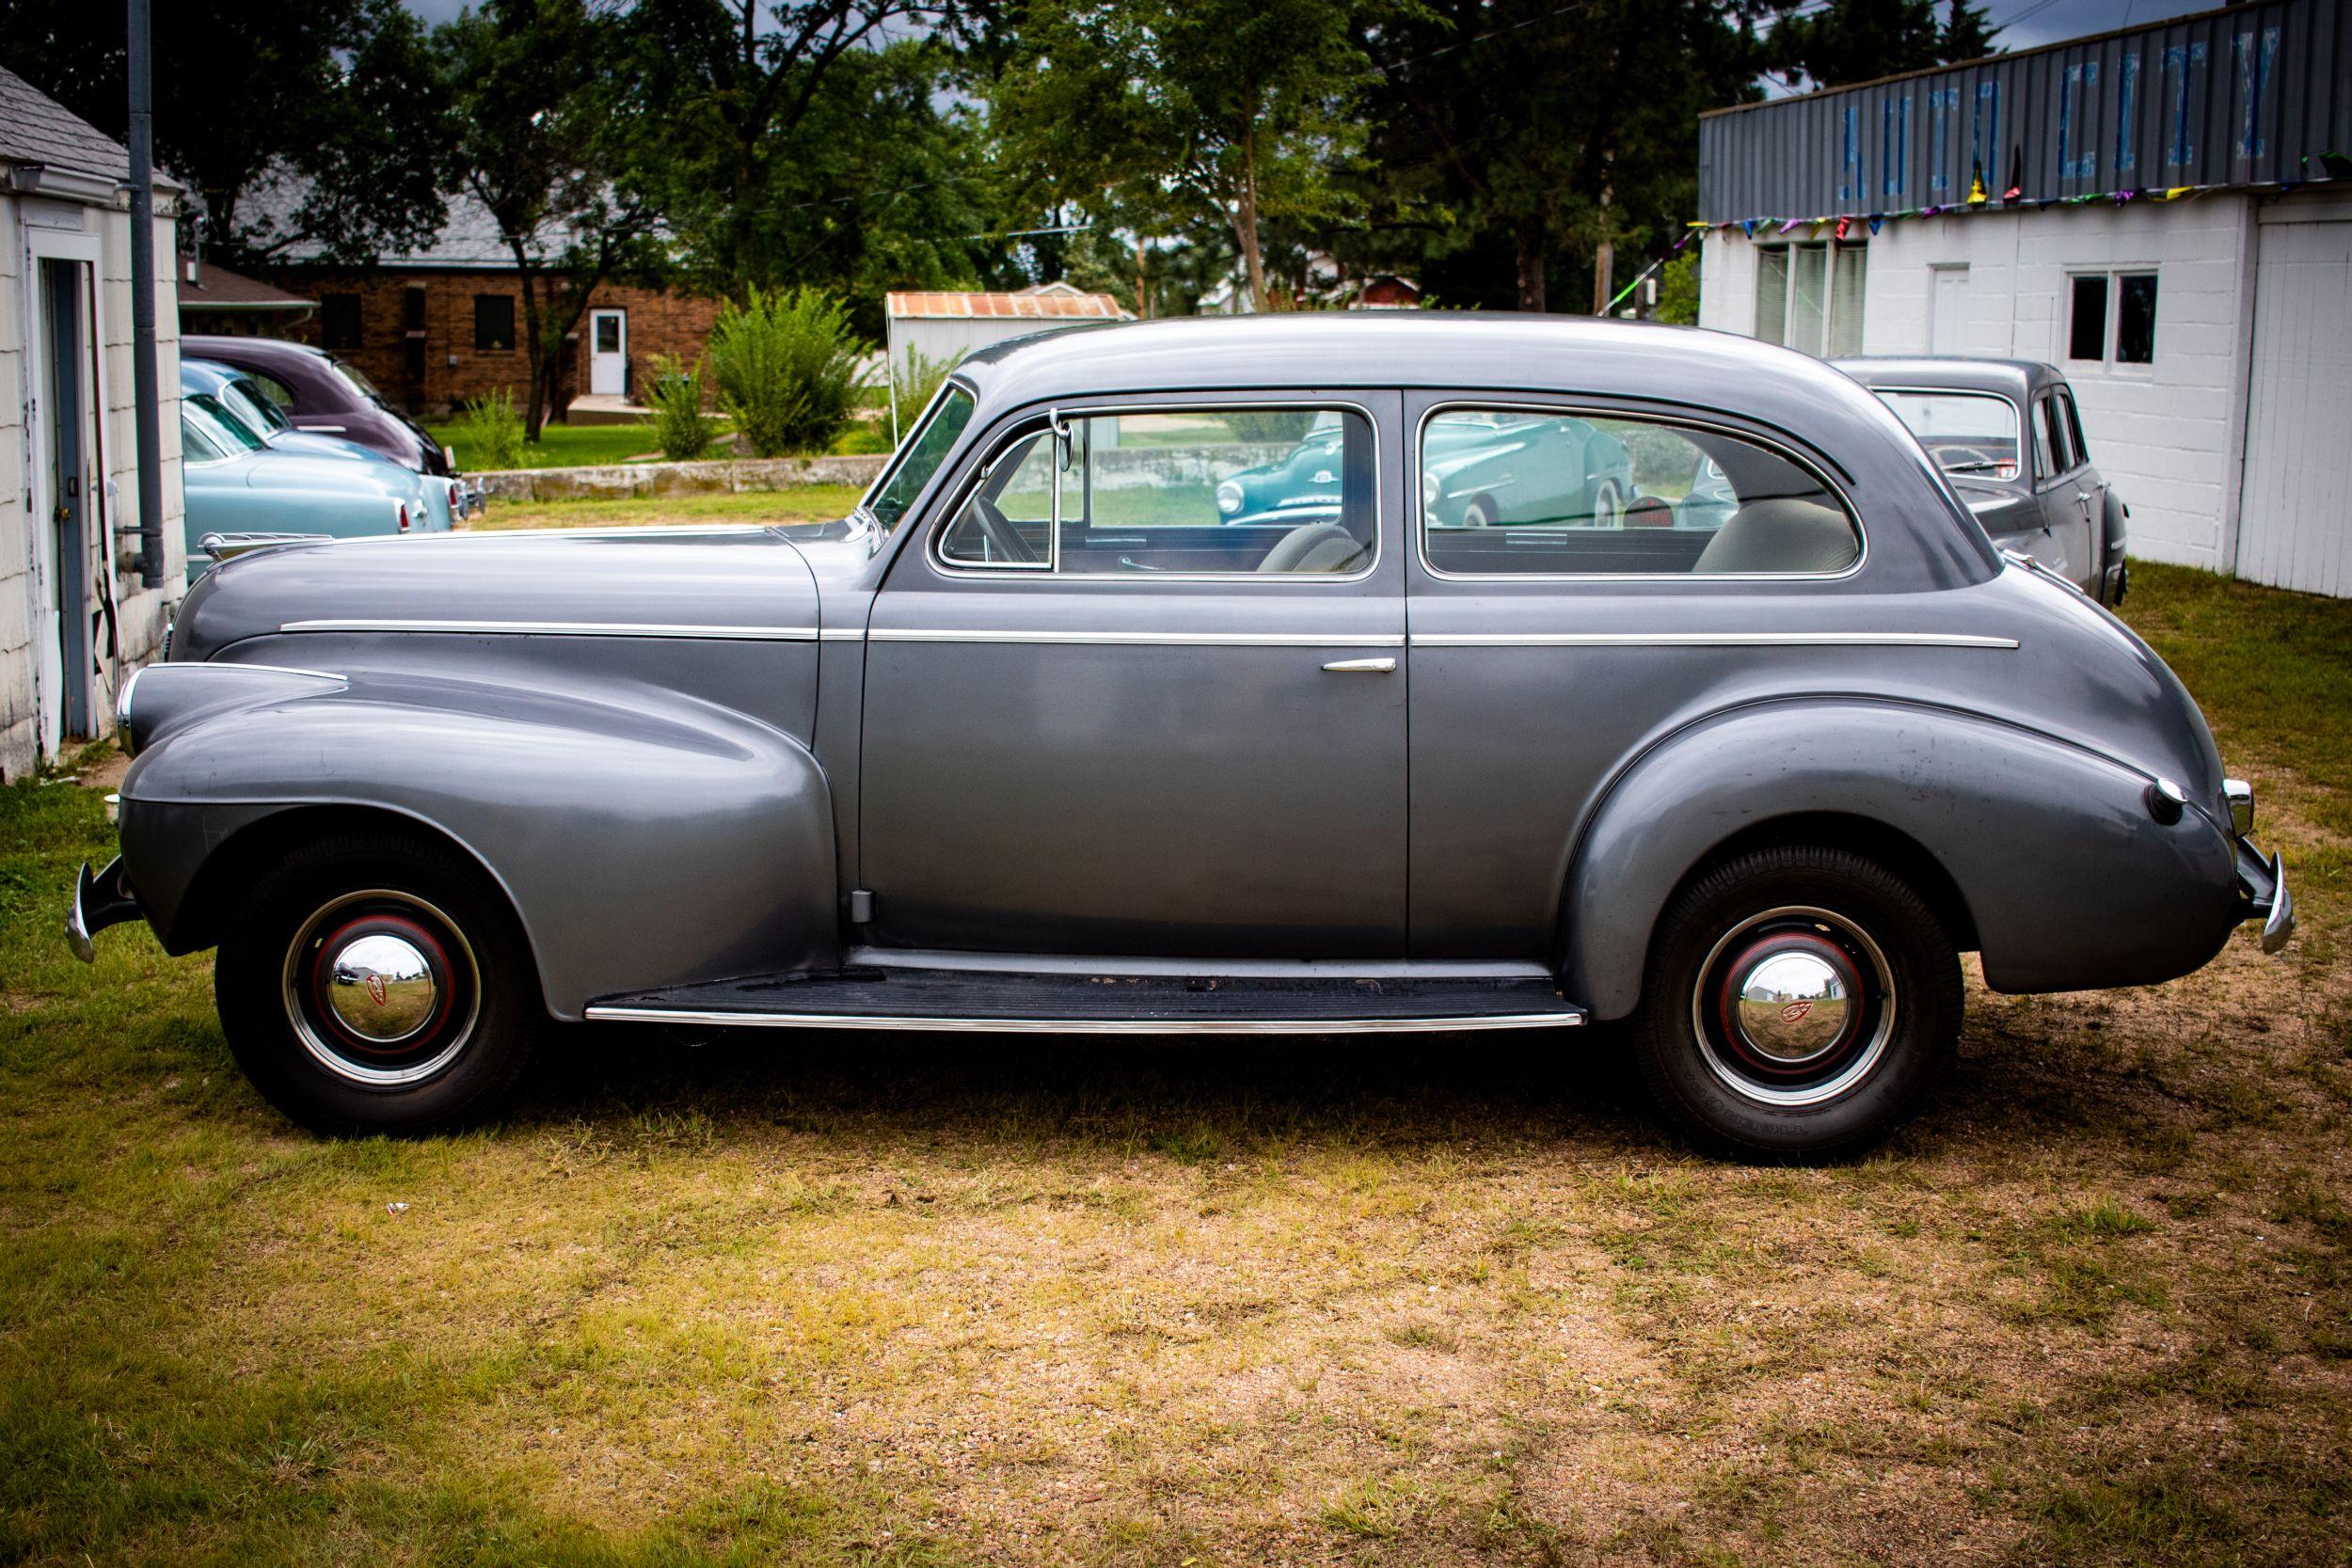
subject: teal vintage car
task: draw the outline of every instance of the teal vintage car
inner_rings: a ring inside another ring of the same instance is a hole
[[[279,448],[247,426],[219,399],[207,392],[188,392],[184,387],[180,405],[187,553],[191,581],[210,568],[216,558],[206,541],[256,535],[344,537],[447,531],[452,526],[446,481],[379,458]]]

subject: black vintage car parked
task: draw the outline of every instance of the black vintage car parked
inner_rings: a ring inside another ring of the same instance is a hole
[[[1878,393],[1914,433],[1957,488],[1977,519],[1999,546],[2029,556],[2111,607],[2121,602],[2127,584],[2125,547],[2128,509],[2092,465],[2074,391],[2057,368],[2036,361],[1947,356],[1847,358],[1832,363]]]

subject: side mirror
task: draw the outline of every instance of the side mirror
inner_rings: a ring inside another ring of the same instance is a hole
[[[1056,446],[1057,472],[1070,472],[1074,466],[1073,436],[1072,429],[1057,408],[1049,411],[1049,424]]]

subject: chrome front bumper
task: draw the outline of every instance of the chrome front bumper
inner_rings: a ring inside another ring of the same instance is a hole
[[[74,895],[65,922],[65,933],[70,948],[84,963],[95,962],[94,935],[109,927],[141,918],[144,912],[123,874],[122,860],[119,857],[95,873],[86,862],[81,869]]]
[[[2261,942],[2264,952],[2276,955],[2293,935],[2296,925],[2294,904],[2284,875],[2281,858],[2276,852],[2266,858],[2248,840],[2242,837],[2235,840],[2236,867],[2245,920],[2263,920]]]

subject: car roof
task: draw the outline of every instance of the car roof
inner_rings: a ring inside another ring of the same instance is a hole
[[[241,335],[228,336],[197,334],[184,336],[180,340],[183,351],[201,356],[215,354],[261,357],[305,358],[328,361],[332,357],[326,351],[311,345],[280,339]]]
[[[2044,362],[2021,359],[1947,356],[1889,356],[1843,357],[1829,362],[1867,387],[1941,388],[1996,392],[2022,402],[2047,387],[2066,384],[2059,370]]]

